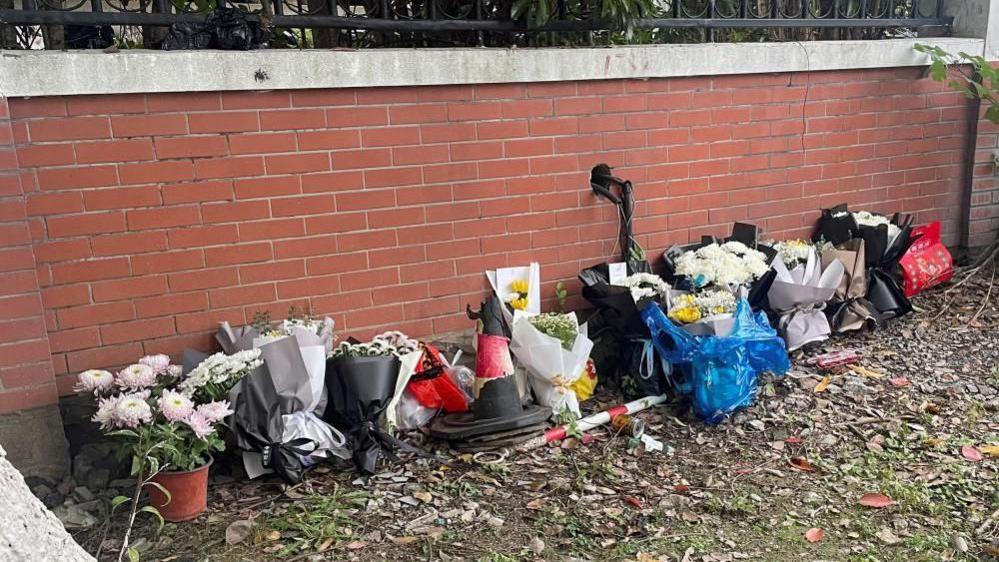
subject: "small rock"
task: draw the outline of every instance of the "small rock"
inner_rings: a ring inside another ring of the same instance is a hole
[[[764,431],[765,425],[763,421],[759,420],[750,420],[747,425],[754,429],[758,431]]]
[[[90,489],[85,486],[79,486],[74,489],[73,494],[74,499],[79,503],[89,502],[97,498],[95,495]]]
[[[59,506],[53,512],[63,525],[69,529],[79,529],[91,527],[98,523],[98,519],[94,516],[76,506]]]
[[[503,526],[505,522],[504,519],[495,516],[491,516],[485,521],[488,525],[495,528],[499,528]]]
[[[535,555],[540,555],[544,552],[545,548],[545,543],[540,537],[535,537],[529,542],[528,547]]]
[[[966,540],[963,536],[959,535],[955,535],[952,540],[952,545],[955,550],[963,554],[968,552],[969,546]]]

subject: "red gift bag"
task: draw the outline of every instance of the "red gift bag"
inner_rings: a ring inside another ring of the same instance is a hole
[[[912,235],[915,241],[899,262],[902,268],[905,296],[910,297],[932,287],[949,280],[953,275],[954,271],[952,256],[941,241],[940,234],[941,224],[938,220],[928,225],[917,227],[912,230]]]

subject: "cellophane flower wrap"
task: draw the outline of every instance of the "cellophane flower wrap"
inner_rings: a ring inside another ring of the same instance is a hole
[[[549,313],[530,317],[520,317],[513,323],[510,350],[531,376],[530,383],[540,404],[551,408],[554,414],[567,410],[579,416],[579,399],[573,386],[584,373],[593,343],[581,329],[574,313],[561,314]]]
[[[218,432],[224,419],[232,413],[228,401],[213,399],[205,394],[185,393],[177,386],[182,377],[179,367],[170,364],[169,357],[161,354],[144,357],[114,374],[108,371],[95,369],[79,373],[76,390],[93,396],[98,408],[91,420],[99,424],[104,433],[119,441],[122,455],[132,457],[132,475],[144,472],[192,470],[207,463],[211,452],[224,450],[224,442]]]
[[[827,304],[835,295],[845,273],[844,264],[838,260],[831,261],[824,268],[818,252],[811,247],[805,263],[789,270],[783,261],[777,261],[774,265],[776,275],[768,293],[768,301],[771,308],[778,317],[778,331],[785,341],[790,352],[806,344],[826,339],[832,331],[824,309]]]
[[[670,290],[665,303],[668,317],[683,329],[693,335],[713,335],[720,336],[727,335],[732,329],[738,296],[727,288],[709,288],[694,292]],[[746,295],[745,288],[735,288],[741,297]]]

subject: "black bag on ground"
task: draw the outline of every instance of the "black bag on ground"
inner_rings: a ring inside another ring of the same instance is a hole
[[[114,45],[114,30],[110,25],[96,26],[68,25],[64,27],[64,37],[66,48],[71,50],[78,49],[103,49]]]

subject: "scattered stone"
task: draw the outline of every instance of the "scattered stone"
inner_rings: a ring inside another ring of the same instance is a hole
[[[73,490],[73,498],[79,503],[83,503],[92,501],[96,499],[95,495],[90,489],[85,486],[79,486]]]

